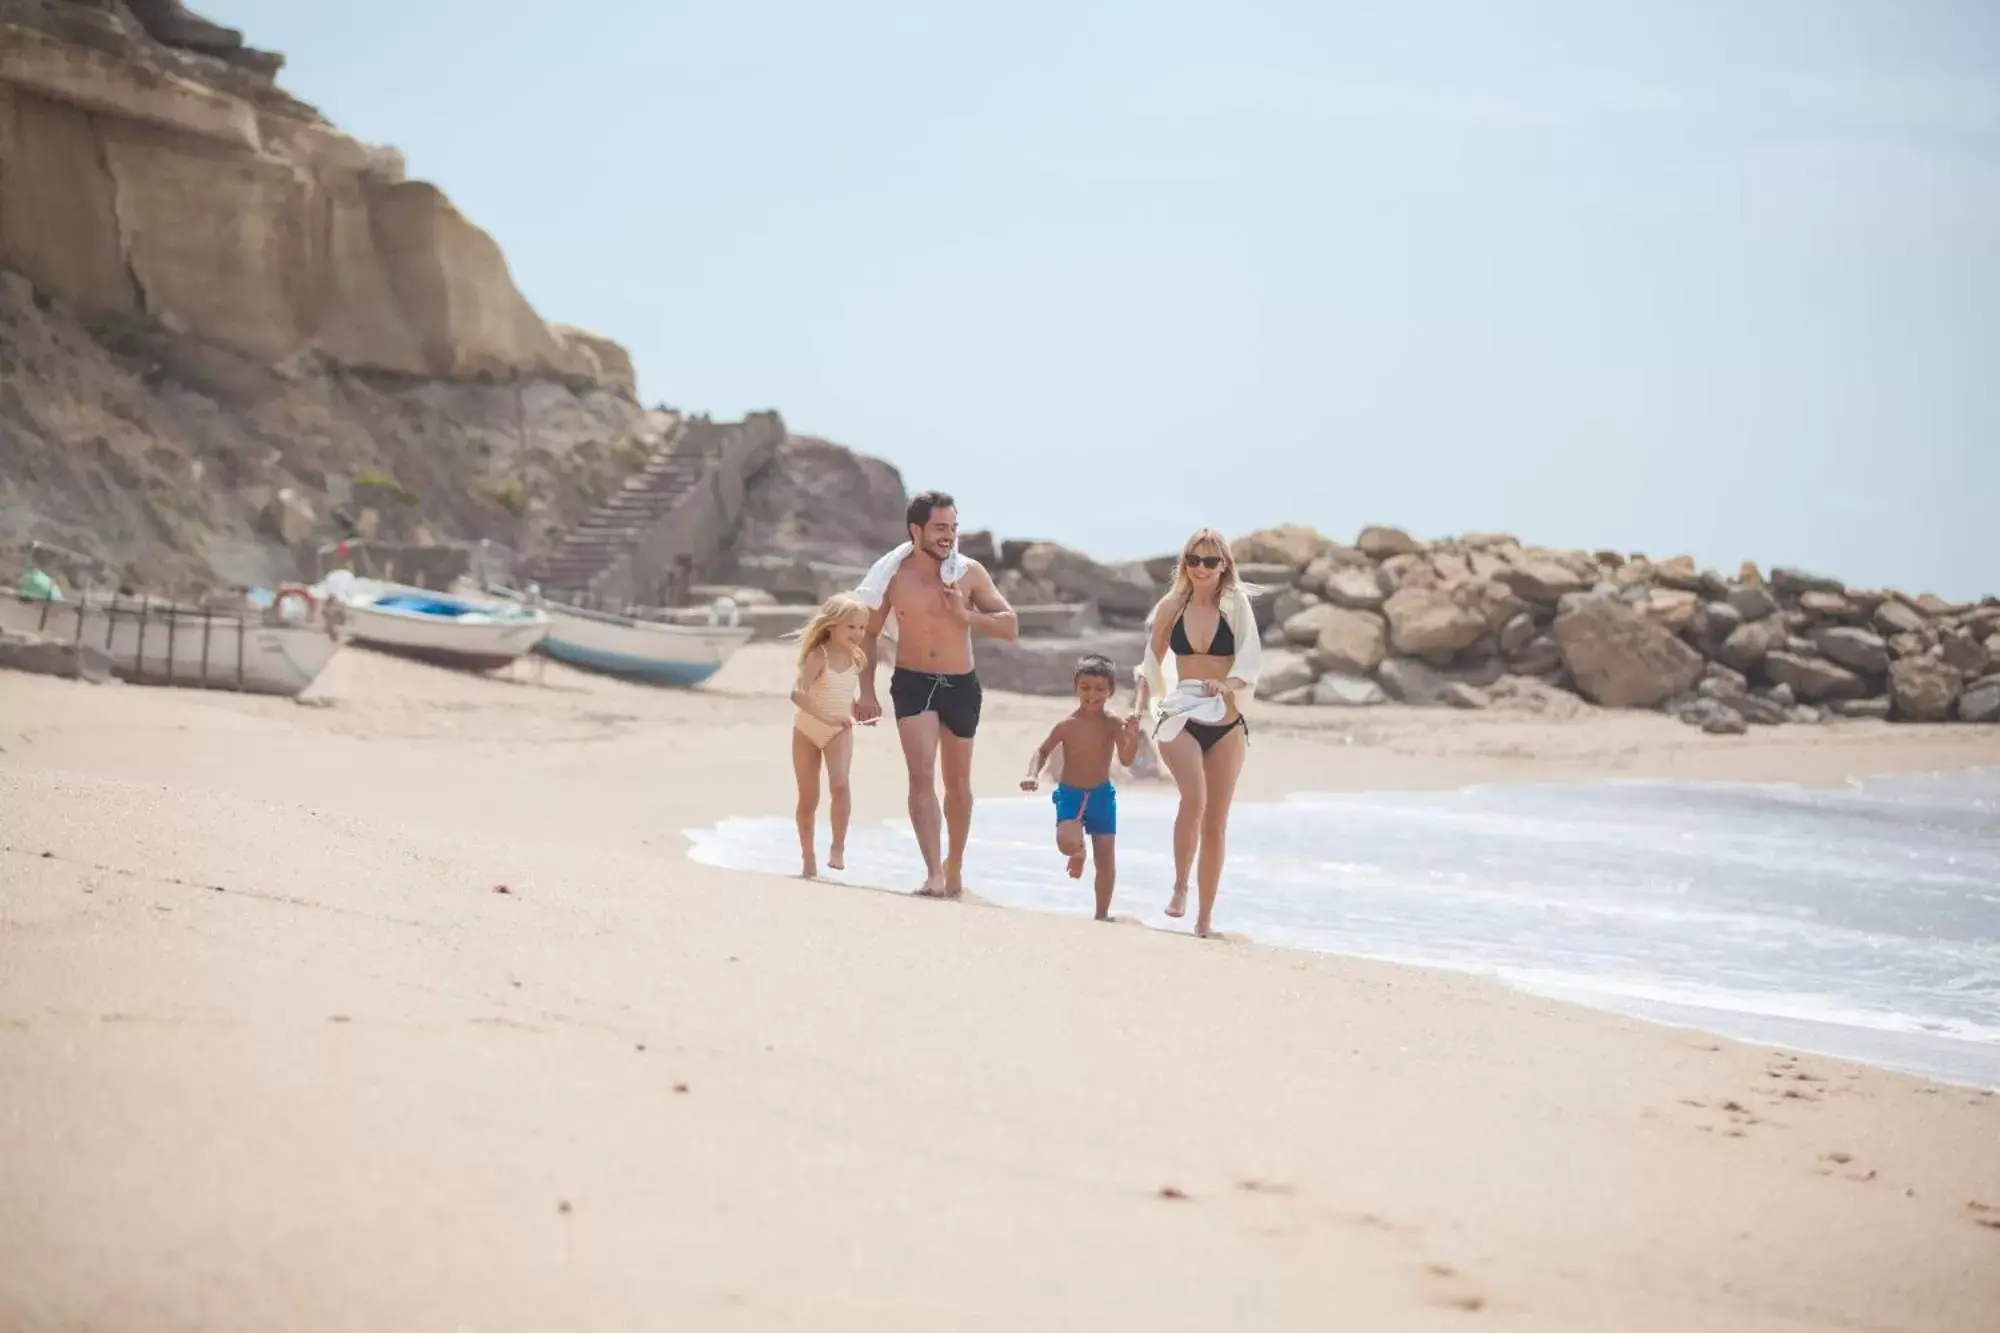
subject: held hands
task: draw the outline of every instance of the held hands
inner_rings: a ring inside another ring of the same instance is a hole
[[[878,701],[870,694],[863,694],[857,699],[852,708],[850,721],[862,725],[872,725],[882,716],[882,709]]]

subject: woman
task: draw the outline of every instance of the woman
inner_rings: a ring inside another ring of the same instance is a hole
[[[1180,798],[1174,833],[1175,883],[1166,915],[1177,918],[1185,915],[1190,867],[1195,865],[1198,899],[1195,934],[1206,937],[1212,933],[1212,914],[1225,854],[1227,822],[1247,744],[1248,726],[1237,705],[1254,690],[1261,662],[1261,641],[1250,603],[1225,539],[1213,529],[1202,529],[1185,543],[1172,588],[1150,614],[1148,644],[1142,672],[1141,711],[1148,691],[1157,702],[1158,720],[1154,733],[1161,759],[1174,779]]]

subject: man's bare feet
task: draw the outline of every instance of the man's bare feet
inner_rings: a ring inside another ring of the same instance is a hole
[[[1170,901],[1165,910],[1165,915],[1171,918],[1179,918],[1185,915],[1188,889],[1184,886],[1179,886],[1173,890]]]
[[[844,849],[837,845],[830,849],[827,864],[829,868],[837,870],[844,870]]]

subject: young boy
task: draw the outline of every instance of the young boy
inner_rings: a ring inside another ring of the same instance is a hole
[[[1052,794],[1056,812],[1057,847],[1068,857],[1068,874],[1081,878],[1087,834],[1095,871],[1096,920],[1107,921],[1115,882],[1116,791],[1110,779],[1114,750],[1121,764],[1131,766],[1140,740],[1137,716],[1119,719],[1105,709],[1114,692],[1114,673],[1109,659],[1095,653],[1080,660],[1073,679],[1078,705],[1076,711],[1056,725],[1033,755],[1028,775],[1021,782],[1022,791],[1037,791],[1040,774],[1058,746],[1063,751],[1061,780]]]

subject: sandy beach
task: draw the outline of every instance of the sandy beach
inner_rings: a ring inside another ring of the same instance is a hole
[[[651,692],[550,666],[484,680],[345,649],[304,702],[0,677],[0,1327],[11,1329],[1164,1329],[1989,1330],[2000,1326],[2000,1097],[1832,1059],[1798,1055],[1543,1000],[1464,976],[700,867],[682,830],[791,808],[784,649],[755,645],[701,692]],[[2000,728],[1843,723],[1714,738],[1655,714],[1592,714],[1564,721],[1436,710],[1260,710],[1241,795],[1618,776],[1841,782],[1856,775],[2000,764]],[[979,741],[978,792],[1006,796],[1062,701],[991,695]],[[891,733],[864,734],[855,767],[857,821],[897,815],[904,781]]]

